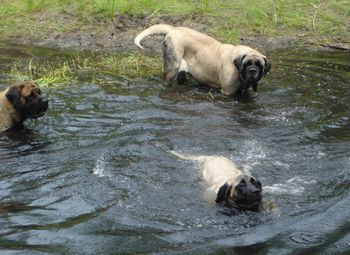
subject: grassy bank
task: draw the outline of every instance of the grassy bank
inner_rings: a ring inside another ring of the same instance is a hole
[[[81,49],[80,45],[74,43],[81,39],[87,46],[83,49],[89,49],[90,45],[102,45],[101,50],[108,50],[113,43],[120,43],[122,50],[134,51],[132,40],[136,33],[148,25],[160,22],[164,22],[177,25],[186,25],[205,32],[223,41],[235,44],[239,42],[241,37],[272,38],[294,37],[301,41],[311,39],[314,44],[341,43],[348,43],[350,39],[349,25],[350,21],[350,1],[346,0],[298,0],[275,0],[255,1],[251,0],[219,1],[199,0],[187,1],[125,0],[2,0],[0,6],[0,26],[1,40],[29,44],[33,44],[57,47],[55,41],[71,40],[73,44],[68,44],[67,48]],[[64,79],[73,79],[77,68],[92,68],[113,70],[117,74],[129,77],[153,75],[160,72],[161,64],[158,56],[154,58],[140,54],[130,53],[122,56],[110,55],[92,60],[85,60],[77,64],[60,62],[60,66],[52,66],[51,70],[41,71],[41,75],[58,77],[56,71],[63,74]],[[28,76],[33,75],[31,70],[24,71],[14,67],[18,74]],[[119,35],[110,39],[110,35],[115,33]],[[50,77],[44,83],[48,81],[57,82]]]
[[[200,0],[194,1],[180,1],[170,0],[166,1],[146,0],[60,0],[56,1],[46,0],[2,0],[0,7],[0,30],[5,37],[10,37],[19,33],[37,33],[36,29],[44,28],[40,22],[43,20],[47,22],[45,28],[46,32],[59,31],[73,31],[74,29],[94,26],[97,31],[101,25],[98,21],[102,20],[107,22],[117,14],[127,15],[134,18],[138,17],[164,15],[185,15],[189,19],[195,15],[202,15],[212,24],[211,28],[213,33],[226,41],[236,41],[241,35],[263,35],[267,36],[300,35],[307,33],[311,36],[318,36],[330,40],[349,41],[350,2],[346,0],[311,1],[307,0],[275,0],[255,1],[251,0],[219,1]],[[74,17],[73,22],[66,23],[60,19],[63,14]]]

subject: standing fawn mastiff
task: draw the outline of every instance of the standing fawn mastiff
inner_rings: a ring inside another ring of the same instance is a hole
[[[178,83],[186,83],[186,73],[193,77],[198,82],[215,88],[219,88],[224,95],[245,94],[251,86],[256,93],[258,84],[262,77],[270,71],[271,65],[265,55],[253,49],[246,46],[236,46],[228,44],[224,44],[200,32],[184,27],[175,27],[164,24],[160,24],[149,27],[136,36],[134,42],[139,48],[143,49],[141,42],[145,37],[157,34],[164,35],[163,45],[163,62],[164,64],[163,77],[165,85],[169,85],[176,78]]]

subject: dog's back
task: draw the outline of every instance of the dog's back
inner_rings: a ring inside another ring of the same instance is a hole
[[[236,165],[230,160],[227,158],[220,156],[211,156],[206,158],[203,165],[203,177],[207,182],[211,184],[216,183],[220,183],[224,180],[234,178],[241,173],[241,171],[237,169]]]
[[[203,46],[207,45],[208,46],[211,44],[219,43],[218,41],[213,38],[195,30],[189,28],[183,27],[175,27],[170,25],[164,24],[157,24],[145,29],[135,37],[134,42],[140,49],[143,49],[143,46],[141,45],[141,41],[146,37],[153,35],[166,35],[169,33],[174,33],[179,34],[175,37],[182,41],[183,39],[183,44],[186,44],[191,45],[195,42],[203,45]]]
[[[225,179],[226,180],[231,178],[235,178],[237,175],[241,174],[241,171],[237,169],[236,165],[229,159],[225,157],[221,156],[199,156],[187,155],[174,151],[169,151],[174,155],[183,160],[187,160],[198,161],[203,162],[202,171],[203,177],[205,181],[211,184],[218,182]]]

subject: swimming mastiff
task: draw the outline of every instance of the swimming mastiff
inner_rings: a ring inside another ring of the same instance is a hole
[[[27,118],[37,118],[43,116],[45,112],[48,108],[48,100],[41,96],[41,91],[37,85],[37,84],[32,81],[21,81],[4,90],[0,92],[0,131],[3,131],[15,126],[22,124]]]
[[[203,178],[209,186],[206,191],[205,197],[209,200],[221,204],[230,208],[236,208],[242,210],[248,210],[257,212],[262,210],[262,185],[258,179],[239,170],[232,161],[227,158],[220,156],[195,156],[185,155],[175,151],[169,151],[179,158],[185,160],[194,160],[202,162],[202,174]]]
[[[186,74],[190,75],[197,81],[215,88],[219,88],[224,95],[231,95],[239,93],[245,94],[251,86],[256,93],[258,84],[262,77],[268,73],[271,68],[271,64],[263,54],[253,49],[246,46],[235,46],[228,44],[224,44],[204,34],[185,27],[175,27],[164,24],[160,24],[149,27],[136,36],[134,42],[139,48],[144,49],[140,42],[147,36],[158,34],[165,35],[163,42],[163,54],[164,70],[163,77],[165,85],[169,85],[175,77],[178,83],[186,83]]]

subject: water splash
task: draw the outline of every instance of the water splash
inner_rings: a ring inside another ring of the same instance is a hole
[[[290,179],[289,179],[283,183],[280,183],[274,184],[270,186],[264,186],[264,192],[266,193],[270,193],[276,195],[286,195],[284,194],[299,196],[303,194],[305,190],[305,186],[315,184],[317,180],[309,180],[311,179],[304,176],[297,176]]]
[[[93,170],[93,174],[98,176],[99,177],[111,177],[110,174],[107,173],[106,175],[105,170],[105,153],[102,153],[100,157],[96,160],[96,164]]]

